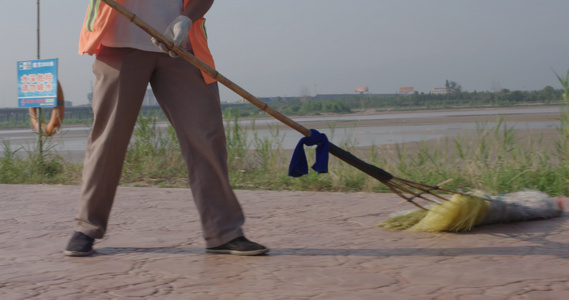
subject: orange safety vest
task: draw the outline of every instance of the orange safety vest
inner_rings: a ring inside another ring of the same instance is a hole
[[[118,13],[109,6],[99,0],[91,0],[89,5],[81,32],[79,44],[79,54],[82,55],[86,53],[90,55],[97,54],[101,46],[101,41],[107,29],[111,27]],[[193,22],[189,32],[189,39],[195,56],[210,66],[215,69],[215,64],[207,43],[207,37],[205,25],[205,17]],[[202,71],[202,75],[207,85],[217,81]],[[125,0],[114,0],[120,4],[124,4]],[[184,9],[188,3],[192,0],[184,0]]]

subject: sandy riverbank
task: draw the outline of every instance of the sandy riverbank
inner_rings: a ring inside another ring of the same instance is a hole
[[[357,112],[348,115],[355,116],[386,115],[405,114],[414,115],[414,117],[406,118],[339,121],[312,121],[308,123],[308,127],[317,129],[326,128],[333,122],[336,128],[387,126],[422,125],[465,123],[495,124],[498,120],[510,127],[515,123],[522,124],[529,122],[535,122],[558,121],[561,113],[538,113],[532,112],[532,107],[527,107],[527,113],[509,113],[508,108],[498,109],[463,109],[457,110],[401,111],[379,112],[372,110]],[[441,130],[437,131],[442,137],[431,139],[426,139],[421,142],[408,142],[400,144],[380,145],[376,146],[376,150],[383,156],[393,157],[397,154],[396,147],[403,148],[411,154],[417,151],[422,144],[426,144],[428,148],[445,150],[452,154],[455,150],[454,141],[457,137],[467,140],[475,137],[472,131]],[[555,142],[559,137],[559,132],[556,127],[540,129],[518,129],[514,130],[517,141],[522,145],[527,145],[530,141],[539,142],[540,148],[547,149],[554,146]],[[463,115],[451,116],[440,118],[421,118],[420,114],[427,112],[431,113],[444,112],[461,112]],[[370,153],[371,147],[357,147],[356,154],[364,156]],[[501,110],[503,114],[485,115],[484,112]],[[296,117],[295,120],[302,124],[304,119],[312,119],[313,115],[309,117]],[[344,113],[334,115],[326,115],[326,117],[345,117]]]
[[[423,118],[416,116],[412,118],[394,119],[383,119],[339,121],[309,121],[310,125],[314,128],[319,128],[326,127],[332,122],[341,125],[337,127],[352,127],[357,124],[359,126],[400,125],[440,124],[443,123],[457,123],[494,122],[500,119],[505,122],[531,122],[556,120],[560,118],[560,113],[537,113],[531,112],[532,107],[527,107],[527,113],[508,114],[508,108],[493,109],[457,109],[435,110],[386,111],[379,112],[373,109],[358,111],[348,114],[321,114],[317,116],[292,116],[297,122],[302,124],[305,119],[313,119],[316,117],[324,117],[329,118],[351,116],[355,118],[362,116],[406,114],[413,114],[445,112],[465,112],[472,113],[458,116],[450,116],[442,118]],[[494,115],[484,115],[480,112],[491,111],[498,111],[504,111],[504,114]],[[268,126],[263,125],[256,125],[256,129],[263,129]],[[258,120],[269,119],[272,117],[260,118]],[[283,123],[279,126],[286,126]]]
[[[538,122],[548,121],[555,124],[560,116],[559,112],[553,113],[540,113],[535,111],[543,111],[544,106],[539,107],[478,109],[431,110],[397,111],[380,112],[373,110],[358,111],[350,114],[323,114],[316,116],[292,116],[293,119],[307,128],[312,128],[320,130],[333,127],[337,130],[344,128],[357,128],[355,135],[360,131],[375,131],[374,127],[393,126],[450,124],[463,123],[493,123],[500,119],[510,125],[514,123],[522,124],[528,122]],[[523,138],[530,137],[535,140],[541,138],[544,147],[551,147],[559,134],[555,127],[536,130],[516,130],[516,135]],[[431,147],[443,147],[447,141],[452,142],[456,135],[467,136],[473,132],[462,132],[455,130],[438,130],[434,133],[442,137],[423,140]],[[63,135],[61,143],[68,142],[73,138],[80,140],[86,139],[88,130],[82,131],[74,130]],[[71,156],[73,161],[81,162],[83,155],[83,148],[77,148],[70,151],[64,150],[59,154]],[[395,144],[377,146],[382,154],[395,153]],[[403,144],[406,149],[412,152],[419,146],[420,142],[408,142]],[[362,156],[369,152],[370,147],[355,145]],[[260,130],[268,128],[267,122],[256,122],[255,129]],[[287,125],[275,121],[271,127],[276,126],[288,129]],[[240,119],[243,127],[248,128],[250,123],[245,119]],[[257,120],[275,120],[271,117],[257,118]],[[64,128],[71,128],[76,126],[64,124]],[[443,113],[444,117],[432,117]],[[303,137],[298,134],[298,138]],[[31,136],[30,140],[35,137]]]
[[[499,120],[510,127],[515,123],[522,124],[530,122],[558,121],[561,113],[514,114],[488,115],[476,115],[481,110],[466,110],[472,112],[472,115],[446,117],[444,120],[440,119],[418,119],[384,120],[376,122],[369,122],[370,126],[375,125],[413,125],[449,123],[495,123]],[[558,129],[556,128],[532,129],[515,129],[514,132],[516,139],[515,143],[523,147],[527,147],[531,143],[543,150],[550,149],[555,146],[555,142],[560,137]],[[473,145],[477,146],[475,141],[476,135],[471,132],[461,132],[457,138],[455,130],[446,132],[440,132],[446,137],[424,140],[423,142],[430,149],[445,149],[449,154],[456,153],[456,148],[453,141],[459,137],[462,141],[473,141]],[[386,145],[378,146],[378,151],[384,156],[395,156],[397,144]],[[400,145],[410,153],[416,152],[421,146],[421,142],[408,142]],[[359,153],[369,153],[371,147],[358,147]],[[363,123],[358,123],[361,127]],[[490,125],[488,128],[493,129]]]

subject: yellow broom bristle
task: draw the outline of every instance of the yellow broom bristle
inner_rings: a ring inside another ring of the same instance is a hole
[[[394,216],[387,219],[383,222],[377,225],[386,229],[395,230],[405,230],[410,228],[422,220],[426,215],[428,211],[421,209],[415,210],[411,212],[400,215]]]
[[[482,198],[474,196],[459,194],[454,194],[450,200],[433,206],[422,219],[408,230],[417,232],[466,231],[471,229],[482,221],[488,208],[488,202]]]

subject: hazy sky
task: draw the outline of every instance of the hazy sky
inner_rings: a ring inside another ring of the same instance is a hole
[[[352,93],[355,86],[368,86],[370,93],[394,93],[404,86],[412,86],[416,91],[427,92],[434,87],[442,87],[447,79],[458,82],[466,91],[487,91],[497,84],[511,90],[537,90],[549,85],[560,88],[552,69],[564,75],[569,67],[569,0],[389,0],[288,0],[217,0],[207,16],[209,43],[216,62],[218,71],[251,93],[260,97]],[[59,76],[67,99],[77,105],[87,103],[86,94],[90,91],[93,78],[91,67],[93,57],[77,55],[78,36],[88,4],[88,0],[41,0],[41,58],[59,58]],[[1,0],[0,25],[0,107],[17,107],[17,61],[36,59],[37,51],[36,14],[37,0]],[[241,97],[222,87],[222,102],[233,102]]]

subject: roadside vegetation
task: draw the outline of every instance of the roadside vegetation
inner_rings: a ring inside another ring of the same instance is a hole
[[[339,146],[368,162],[378,166],[400,177],[414,181],[434,185],[449,179],[455,179],[446,188],[458,190],[478,189],[491,194],[505,193],[525,189],[537,189],[554,196],[569,194],[569,71],[566,76],[557,76],[564,87],[563,91],[549,90],[562,100],[562,111],[557,134],[551,142],[555,147],[547,147],[543,137],[519,133],[500,120],[492,127],[485,123],[478,123],[474,136],[458,136],[434,147],[426,142],[417,143],[412,147],[402,145],[369,147],[364,150],[355,147],[353,141],[345,141]],[[311,170],[308,175],[298,178],[287,177],[290,152],[283,149],[277,126],[273,128],[271,137],[258,137],[253,118],[250,125],[245,128],[238,122],[243,115],[241,108],[225,110],[229,170],[232,186],[237,189],[298,190],[348,192],[389,192],[381,183],[349,165],[331,156],[328,174],[317,174]],[[162,118],[158,115],[147,114],[140,116],[125,162],[121,184],[131,186],[187,187],[187,174],[178,146],[173,129],[159,130],[156,125]],[[5,155],[0,159],[0,183],[55,184],[80,184],[81,164],[68,162],[49,148],[49,137],[42,155],[28,149],[14,149],[7,143],[2,144]],[[306,148],[310,166],[314,157],[314,148]],[[408,99],[420,99],[423,95],[417,95]]]

